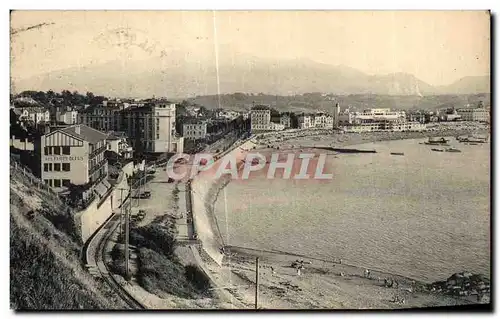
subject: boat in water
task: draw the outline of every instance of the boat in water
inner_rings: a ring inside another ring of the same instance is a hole
[[[424,142],[425,145],[441,145],[448,146],[448,140],[442,137],[440,138],[429,138],[428,141]]]
[[[434,151],[439,152],[444,152],[444,150],[442,149],[433,148],[430,150]]]
[[[447,152],[461,152],[461,150],[451,147],[452,148],[448,148],[444,150]]]
[[[402,152],[392,152],[389,154],[394,155],[404,156],[404,153]]]

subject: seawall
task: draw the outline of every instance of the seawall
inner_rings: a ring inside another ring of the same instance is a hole
[[[200,173],[192,179],[191,184],[192,212],[194,225],[199,239],[202,243],[202,249],[216,262],[220,265],[222,263],[223,255],[220,250],[223,244],[220,239],[220,234],[218,234],[217,227],[214,222],[213,210],[212,206],[214,201],[212,197],[216,195],[213,191],[219,188],[215,187],[218,182],[215,177],[212,171],[200,172]],[[239,161],[244,159],[247,151],[253,148],[256,144],[251,139],[240,144],[238,144],[230,150],[225,153],[215,161],[214,165],[218,165],[225,156],[233,156]]]

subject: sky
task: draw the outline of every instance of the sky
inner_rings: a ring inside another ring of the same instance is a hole
[[[14,81],[28,78],[56,70],[94,65],[117,60],[126,61],[140,67],[142,62],[155,57],[165,55],[170,57],[170,62],[178,64],[206,64],[223,63],[238,55],[246,55],[278,61],[286,59],[307,59],[333,65],[345,65],[369,74],[409,73],[432,85],[447,85],[465,76],[489,75],[490,65],[490,15],[483,11],[241,11],[14,11],[11,15],[11,75]],[[39,28],[24,29],[43,23]]]

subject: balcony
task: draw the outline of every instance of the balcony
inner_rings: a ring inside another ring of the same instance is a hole
[[[100,162],[99,162],[93,167],[89,170],[89,176],[91,176],[97,171],[101,168],[107,163],[107,159],[105,158]]]

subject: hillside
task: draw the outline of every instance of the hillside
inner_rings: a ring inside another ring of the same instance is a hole
[[[342,110],[349,106],[359,109],[374,108],[390,108],[406,110],[415,109],[437,109],[453,107],[462,107],[467,104],[477,105],[478,101],[483,101],[485,106],[490,106],[490,94],[456,95],[410,96],[401,96],[379,95],[362,94],[356,95],[323,97],[321,94],[308,94],[297,96],[279,96],[259,94],[247,94],[237,93],[235,94],[222,95],[220,98],[220,106],[224,108],[238,110],[247,110],[252,107],[252,103],[259,104],[269,104],[281,111],[308,112],[319,110],[331,111],[335,103],[339,103]],[[215,95],[201,96],[195,98],[189,99],[190,102],[205,106],[210,109],[219,107],[219,98]]]
[[[13,80],[16,91],[31,90],[52,90],[56,91],[67,90],[90,91],[107,96],[124,97],[137,97],[166,96],[173,98],[181,98],[196,95],[225,94],[237,92],[289,95],[302,94],[308,92],[322,92],[340,95],[361,94],[427,96],[437,94],[473,94],[490,92],[489,76],[467,77],[449,85],[436,87],[428,84],[411,74],[399,73],[380,75],[369,75],[348,66],[320,63],[307,59],[277,60],[260,58],[246,55],[236,55],[228,57],[219,57],[217,68],[213,59],[190,61],[184,56],[169,56],[155,57],[139,62],[135,61],[121,60],[79,68],[64,69],[21,80]]]
[[[72,216],[55,201],[50,199],[49,196],[29,183],[22,174],[11,171],[10,196],[10,300],[11,308],[17,310],[60,310],[83,309],[123,309],[127,306],[103,283],[92,277],[83,267],[80,259],[81,243],[79,242],[72,226]]]

